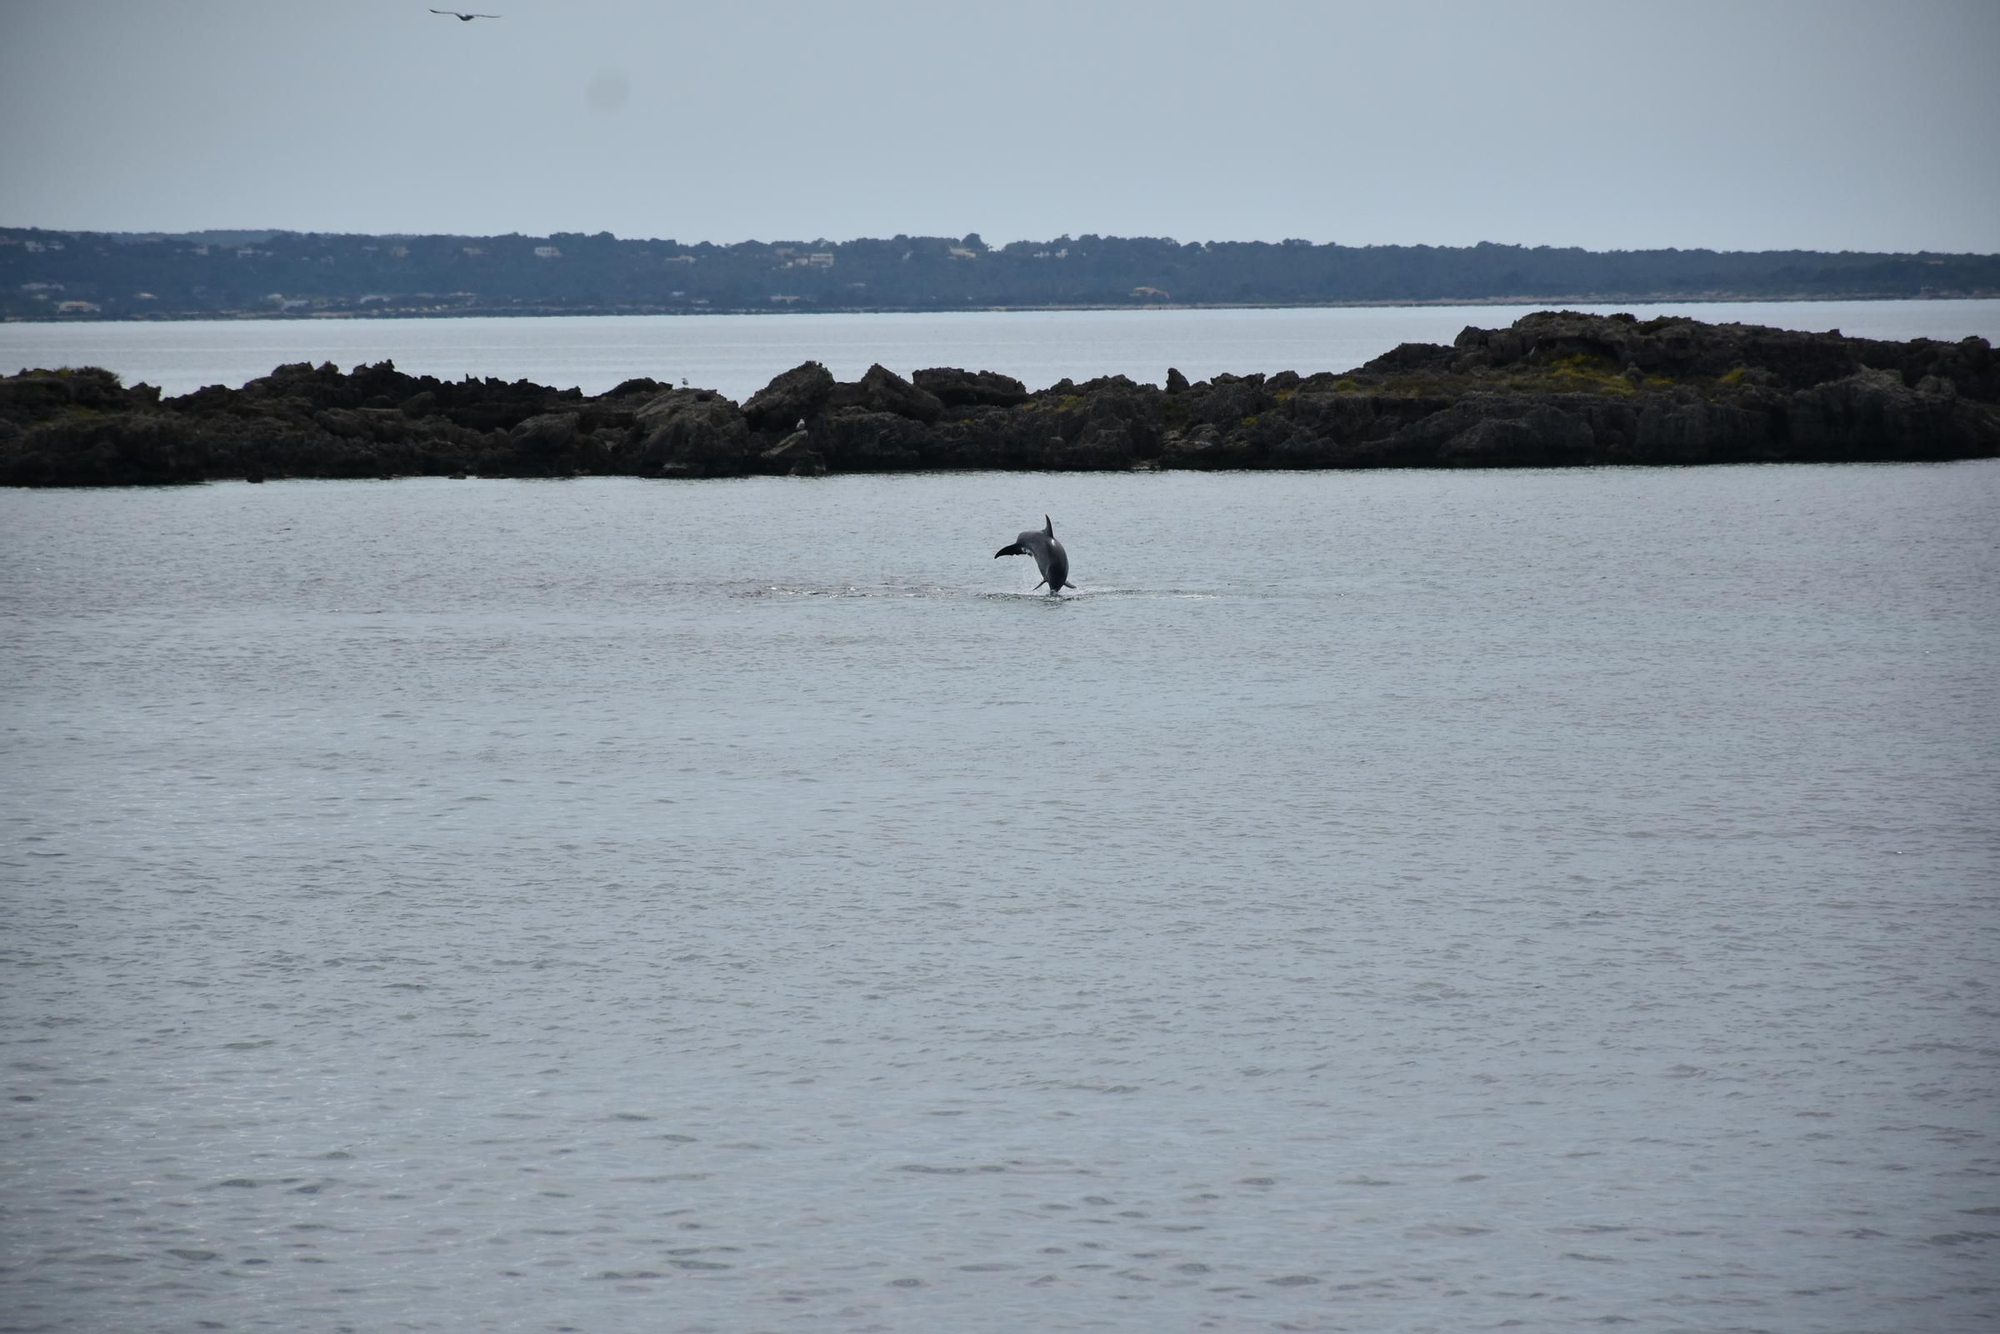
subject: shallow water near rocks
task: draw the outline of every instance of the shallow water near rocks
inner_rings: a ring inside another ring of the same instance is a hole
[[[4,1063],[2,1325],[9,1329],[1016,1330],[1578,1328],[1816,1331],[1986,1330],[2000,1311],[1996,846],[2000,464],[1943,466],[1264,475],[848,477],[823,480],[307,483],[0,495],[0,886]],[[1033,563],[990,554],[1047,512],[1070,552],[1075,594],[1038,596]]]

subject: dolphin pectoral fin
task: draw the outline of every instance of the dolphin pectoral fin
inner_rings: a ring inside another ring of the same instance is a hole
[[[1048,581],[1044,580],[1037,584],[1034,589],[1031,589],[1031,592],[1044,586],[1044,584]],[[1052,592],[1055,590],[1051,590]]]
[[[1028,554],[1021,545],[1016,544],[1001,549],[995,553],[995,558],[1006,556],[1023,555]]]

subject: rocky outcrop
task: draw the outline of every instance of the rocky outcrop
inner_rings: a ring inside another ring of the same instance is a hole
[[[750,466],[753,450],[748,422],[735,404],[708,390],[669,390],[648,400],[635,414],[633,447],[629,452],[630,470],[645,475],[689,477],[738,476],[755,470]]]
[[[818,414],[835,391],[835,379],[821,363],[807,362],[778,376],[743,405],[744,416],[755,430],[786,430]]]
[[[915,387],[933,395],[944,408],[977,407],[1013,407],[1029,401],[1030,395],[1018,379],[988,371],[971,372],[954,368],[930,368],[916,371],[912,378]]]
[[[161,484],[218,478],[629,475],[682,478],[928,469],[1272,469],[1935,460],[2000,456],[2000,363],[1985,340],[1888,342],[1756,327],[1542,311],[1503,329],[1466,329],[1451,346],[1405,344],[1350,372],[1221,375],[1198,383],[1170,370],[1165,389],[1116,376],[1035,391],[994,372],[929,367],[907,380],[878,365],[846,384],[812,361],[786,372],[740,407],[717,393],[635,378],[596,398],[525,382],[407,376],[387,361],[344,373],[331,365],[287,364],[237,390],[213,386],[171,400],[101,370],[29,371],[0,380],[0,483],[25,486]]]
[[[858,383],[836,385],[828,400],[829,407],[836,409],[859,409],[868,413],[894,415],[922,423],[936,422],[946,409],[938,397],[877,364],[871,366]]]
[[[759,458],[767,471],[778,471],[797,476],[821,476],[827,471],[824,456],[813,447],[808,432],[799,431],[788,436],[777,445],[763,452]]]

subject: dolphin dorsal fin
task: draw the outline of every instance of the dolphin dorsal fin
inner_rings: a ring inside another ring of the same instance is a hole
[[[1045,513],[1045,525],[1044,532],[1046,536],[1054,537],[1052,521]]]

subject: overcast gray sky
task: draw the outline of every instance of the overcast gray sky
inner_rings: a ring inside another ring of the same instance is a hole
[[[717,242],[979,232],[990,243],[1086,234],[1390,243],[2000,251],[2000,0],[1453,3],[1260,3],[1255,0],[773,3],[481,0],[502,19],[464,23],[397,0],[0,0],[0,224],[103,231],[270,227],[335,232],[599,232]]]

